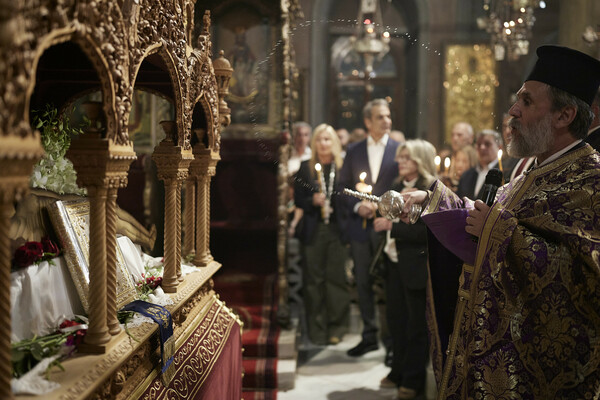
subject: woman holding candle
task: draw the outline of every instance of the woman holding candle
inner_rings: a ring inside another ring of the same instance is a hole
[[[425,383],[426,365],[429,357],[425,311],[426,303],[427,263],[427,233],[425,224],[419,218],[414,225],[395,222],[379,217],[374,220],[374,231],[386,232],[385,258],[387,266],[385,280],[386,302],[386,318],[392,339],[393,355],[390,374],[381,381],[381,387],[398,387],[397,399],[412,399],[422,392]],[[396,155],[399,172],[399,176],[390,189],[400,192],[415,190],[427,190],[436,177],[436,168],[434,162],[436,151],[432,144],[424,140],[416,139],[399,146]]]
[[[333,193],[342,163],[341,145],[334,129],[326,124],[321,124],[314,130],[311,144],[312,154],[311,159],[301,164],[294,186],[295,199],[296,205],[304,210],[303,227],[300,239],[303,245],[305,265],[304,274],[304,296],[306,317],[309,339],[315,344],[321,345],[338,343],[347,330],[350,296],[346,281],[344,269],[347,251],[340,238],[341,234],[337,204],[338,195]]]

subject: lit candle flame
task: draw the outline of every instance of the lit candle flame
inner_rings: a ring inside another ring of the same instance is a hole
[[[441,158],[438,154],[436,157],[435,155],[434,162],[435,164],[438,168],[441,164]]]
[[[359,176],[361,183],[364,183],[365,178],[366,180],[367,173],[365,172],[361,172]]]
[[[451,162],[450,158],[448,157],[447,156],[444,160],[444,166],[446,170],[448,170],[450,166]]]
[[[321,163],[316,163],[315,166],[315,170],[318,172],[320,172],[322,168],[320,164]]]
[[[503,172],[502,161],[501,162],[502,158],[503,152],[500,148],[498,151],[498,163],[499,169],[502,173]]]

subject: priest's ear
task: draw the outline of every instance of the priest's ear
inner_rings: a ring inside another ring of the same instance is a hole
[[[559,129],[564,128],[568,128],[575,118],[579,109],[573,105],[566,105],[556,112],[554,120],[555,128]]]

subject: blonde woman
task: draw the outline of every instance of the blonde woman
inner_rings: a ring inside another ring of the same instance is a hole
[[[386,318],[392,339],[393,355],[390,374],[381,380],[381,387],[398,387],[397,399],[414,399],[424,390],[426,369],[429,353],[426,318],[427,248],[427,237],[426,226],[420,219],[413,225],[408,225],[401,222],[396,223],[380,217],[374,220],[374,231],[386,231],[387,241],[384,250],[387,264],[385,281],[386,297]],[[399,176],[390,189],[400,192],[417,189],[426,190],[436,178],[434,159],[436,151],[432,144],[423,140],[410,140],[398,147],[396,155],[399,171]]]
[[[338,197],[334,192],[338,179],[338,173],[342,164],[341,145],[335,130],[327,124],[321,124],[314,130],[311,144],[312,156],[310,160],[302,162],[294,184],[295,199],[296,205],[304,210],[303,226],[299,236],[303,245],[305,265],[304,282],[304,297],[308,334],[309,339],[316,345],[337,344],[347,330],[350,297],[344,274],[344,266],[347,255],[347,250],[340,240],[339,207],[337,207]]]

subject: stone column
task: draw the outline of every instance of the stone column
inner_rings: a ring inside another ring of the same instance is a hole
[[[11,263],[13,256],[11,252],[11,239],[9,235],[10,230],[11,218],[14,213],[13,203],[24,197],[29,189],[29,181],[33,166],[41,157],[43,153],[39,138],[33,135],[23,138],[0,135],[0,284],[2,288],[0,292],[0,399],[13,399],[11,388],[11,374],[12,370],[11,357],[11,315],[10,282]]]

